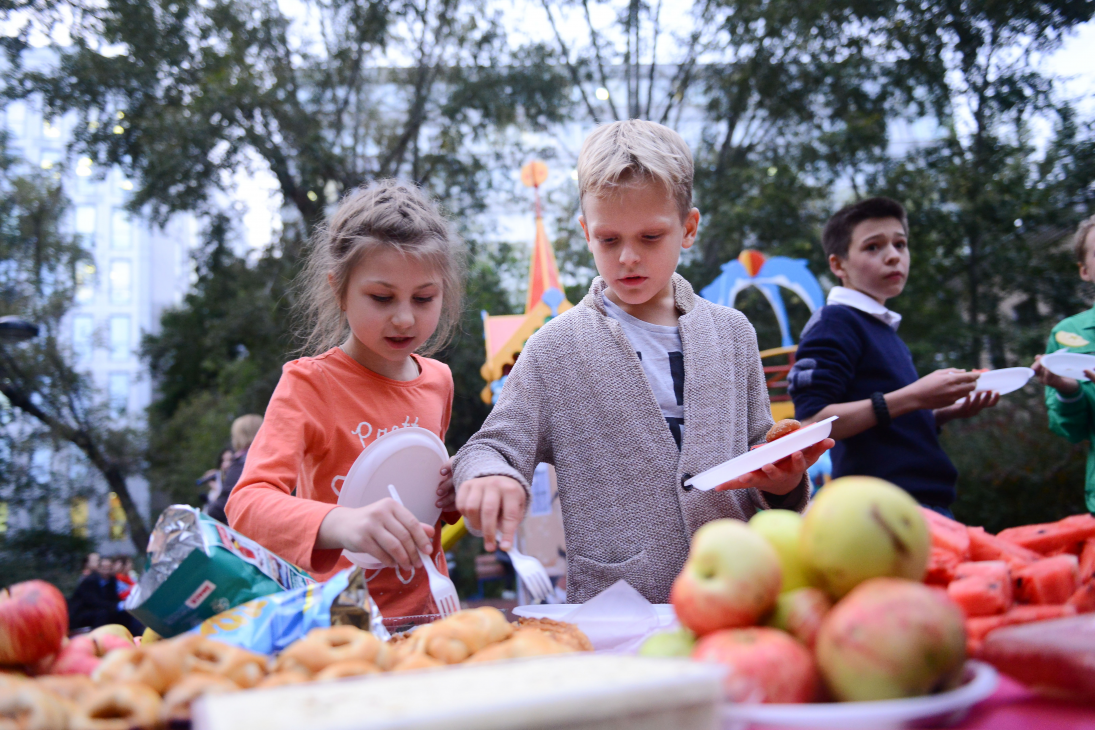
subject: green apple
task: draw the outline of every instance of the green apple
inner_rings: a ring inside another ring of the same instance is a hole
[[[824,590],[834,599],[840,599],[863,581],[877,577],[896,577],[920,582],[925,575],[931,547],[930,535],[919,505],[906,491],[881,479],[857,476],[836,479],[821,489],[804,518],[800,536],[800,554],[811,582]]]
[[[657,633],[647,638],[641,646],[638,652],[640,656],[653,657],[690,657],[696,642],[696,636],[686,628],[681,628],[677,630]]]
[[[779,509],[769,509],[757,513],[748,522],[749,527],[763,536],[774,548],[779,558],[782,571],[782,592],[784,593],[810,585],[799,551],[800,535],[803,518],[797,512]]]

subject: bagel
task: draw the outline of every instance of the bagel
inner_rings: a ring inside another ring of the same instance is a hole
[[[225,677],[244,689],[254,687],[265,677],[268,660],[265,656],[237,647],[199,636],[188,636],[180,642],[183,674],[195,672]]]
[[[275,667],[277,672],[297,668],[315,674],[337,662],[353,660],[371,663],[384,670],[390,665],[390,650],[386,645],[370,633],[352,626],[337,626],[313,629],[303,638],[290,645],[279,655]]]
[[[116,649],[108,653],[92,674],[92,678],[98,685],[119,682],[137,682],[145,685],[162,695],[182,674],[182,655],[177,642],[164,642],[145,647],[130,649]]]
[[[239,685],[222,676],[212,674],[194,673],[184,677],[165,694],[159,715],[163,722],[169,725],[188,723],[191,717],[191,704],[199,697],[209,694],[219,694],[240,691]]]
[[[267,675],[254,689],[266,689],[309,682],[313,679],[310,674],[297,668],[291,670],[275,672]]]
[[[324,681],[380,673],[380,669],[375,664],[358,660],[347,660],[332,663],[315,675],[315,681]]]
[[[69,730],[145,730],[159,727],[162,701],[158,693],[148,686],[137,682],[118,682],[113,684],[101,686],[90,693],[76,706],[76,710],[70,719]]]
[[[0,687],[0,728],[7,730],[66,730],[69,726],[69,715],[73,708],[70,702],[51,695],[29,681],[9,683]]]
[[[784,419],[775,423],[768,431],[765,438],[766,442],[772,442],[802,428],[802,424],[798,421],[794,419]]]
[[[45,675],[37,678],[34,683],[41,689],[76,704],[80,702],[88,693],[95,689],[96,685],[87,675]]]

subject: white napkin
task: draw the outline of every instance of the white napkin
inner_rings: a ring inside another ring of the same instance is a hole
[[[561,620],[576,624],[589,638],[595,650],[616,653],[633,653],[647,636],[662,628],[658,612],[642,595],[625,581],[621,579],[597,596],[566,614]]]

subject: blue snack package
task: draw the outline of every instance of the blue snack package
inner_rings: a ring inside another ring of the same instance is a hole
[[[310,585],[270,595],[247,602],[209,618],[189,632],[255,652],[270,655],[278,653],[313,629],[341,625],[352,625],[369,632],[386,642],[390,637],[377,606],[369,593],[363,570],[356,566],[342,571],[323,583]]]

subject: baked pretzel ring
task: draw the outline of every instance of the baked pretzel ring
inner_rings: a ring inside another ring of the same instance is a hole
[[[68,727],[69,713],[73,709],[71,703],[53,696],[37,687],[31,682],[24,681],[11,683],[0,687],[0,728],[15,730],[64,730]]]
[[[298,684],[310,682],[312,679],[311,675],[298,669],[276,672],[267,675],[254,689],[265,689]]]
[[[148,686],[137,682],[120,682],[115,684],[99,687],[87,696],[79,704],[70,720],[69,730],[129,730],[158,728],[162,701],[158,693]]]
[[[382,669],[386,669],[390,662],[390,651],[386,645],[370,633],[352,626],[336,626],[328,628],[318,628],[311,631],[303,638],[295,642],[285,649],[277,659],[276,670],[300,668],[314,674],[336,662],[355,660],[371,663]]]
[[[183,655],[183,673],[197,672],[225,677],[242,688],[252,688],[266,676],[267,657],[234,646],[199,636],[192,636],[181,640],[180,645]]]
[[[315,675],[314,681],[325,681],[380,673],[381,670],[372,663],[359,660],[346,660],[332,663]]]
[[[179,643],[174,642],[162,642],[146,647],[131,649],[116,649],[108,653],[92,674],[92,679],[99,684],[118,682],[134,682],[146,685],[161,695],[179,678],[182,672],[182,656]]]
[[[163,699],[160,714],[161,721],[168,724],[188,723],[191,717],[191,706],[196,699],[207,694],[221,694],[239,691],[240,687],[229,679],[213,674],[194,673],[184,677],[169,689]]]
[[[449,665],[426,654],[414,652],[405,656],[397,663],[393,666],[391,671],[396,672],[441,668]]]
[[[45,675],[36,678],[35,683],[39,688],[73,703],[77,704],[93,690],[97,687],[90,677],[83,675]]]

